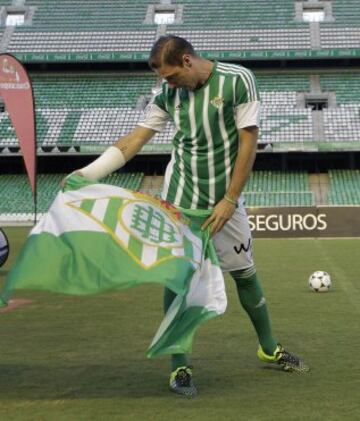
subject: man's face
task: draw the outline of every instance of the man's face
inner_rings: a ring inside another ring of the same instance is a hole
[[[184,66],[176,66],[168,65],[164,64],[159,68],[154,71],[163,79],[167,80],[170,88],[184,88],[190,90],[195,90],[198,84],[198,78],[195,71],[192,67],[185,64]]]

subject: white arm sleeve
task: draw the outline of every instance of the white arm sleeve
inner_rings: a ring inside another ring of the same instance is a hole
[[[237,129],[245,128],[246,127],[255,126],[260,127],[260,101],[253,101],[251,102],[245,103],[238,105],[235,109],[235,115],[236,125]]]
[[[96,160],[92,162],[84,168],[79,169],[83,176],[91,180],[96,181],[108,175],[117,169],[122,167],[126,162],[125,157],[118,147],[111,146],[102,153]]]
[[[150,103],[145,110],[144,117],[138,123],[138,125],[147,128],[160,132],[163,131],[166,125],[169,120],[169,114],[153,103]]]

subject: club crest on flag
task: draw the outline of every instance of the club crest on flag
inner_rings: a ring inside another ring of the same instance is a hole
[[[150,246],[173,247],[183,247],[182,236],[178,226],[173,222],[169,216],[151,203],[144,200],[130,201],[124,204],[119,213],[119,220],[123,225],[124,229],[128,230],[129,234],[146,244]]]
[[[193,239],[186,238],[179,226],[179,213],[168,207],[162,202],[141,193],[134,193],[133,198],[116,196],[89,198],[78,201],[67,202],[66,205],[82,213],[100,225],[142,268],[148,269],[167,260],[181,257],[195,262]]]

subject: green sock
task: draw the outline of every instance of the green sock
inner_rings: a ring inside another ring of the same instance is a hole
[[[229,272],[235,281],[240,302],[250,318],[258,336],[259,342],[264,352],[269,355],[273,354],[277,346],[277,342],[272,335],[271,325],[266,303],[260,283],[258,279],[254,268],[250,268],[248,269]]]
[[[173,371],[179,367],[188,366],[188,362],[186,354],[175,354],[171,355],[171,371]],[[164,307],[164,312],[166,313],[173,301],[176,297],[176,295],[174,292],[167,288],[165,288],[164,293],[164,299],[163,303]]]

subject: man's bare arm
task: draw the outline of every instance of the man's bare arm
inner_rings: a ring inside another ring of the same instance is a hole
[[[235,200],[238,199],[242,191],[250,174],[256,157],[258,134],[258,128],[255,126],[244,128],[239,130],[239,149],[231,181],[227,191],[227,196]]]
[[[154,130],[140,126],[136,126],[135,129],[128,134],[122,137],[112,146],[105,150],[105,152],[87,166],[74,171],[71,175],[76,174],[90,179],[96,181],[102,178],[125,165],[125,163],[134,157],[141,149],[157,132]],[[60,184],[61,188],[64,189],[68,176],[63,179]]]
[[[255,126],[251,126],[239,130],[239,149],[230,183],[224,198],[217,203],[210,217],[205,222],[202,228],[204,229],[210,224],[212,224],[211,235],[213,235],[220,231],[225,224],[232,216],[236,208],[236,204],[239,197],[251,172],[256,156],[258,133],[258,128]]]
[[[120,138],[114,145],[116,147],[121,151],[124,156],[126,162],[133,158],[142,148],[157,132],[154,130],[140,126],[136,126],[134,130],[128,134]]]

